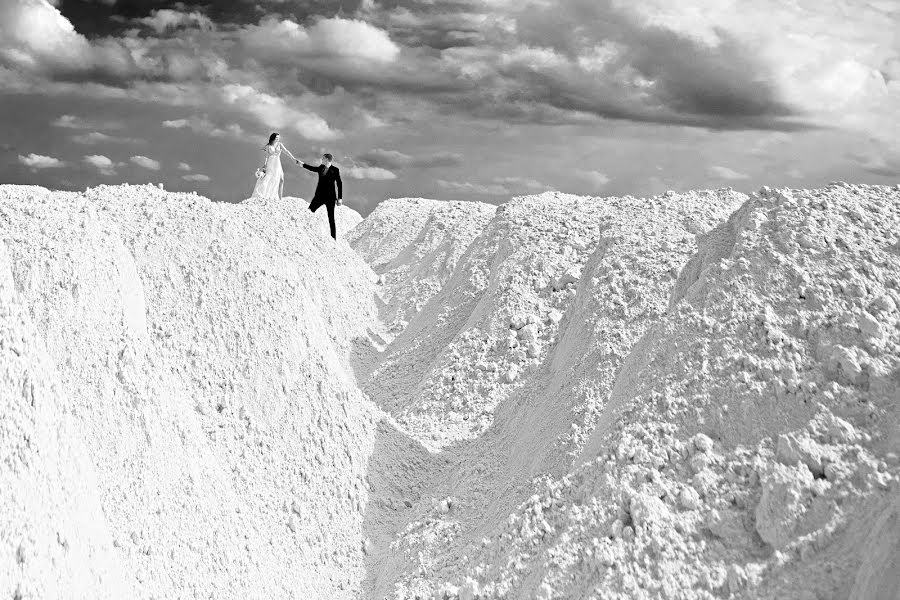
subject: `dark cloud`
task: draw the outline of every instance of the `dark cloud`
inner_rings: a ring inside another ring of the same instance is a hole
[[[187,0],[179,1],[157,0],[119,0],[113,3],[78,0],[62,0],[57,6],[62,14],[69,19],[78,31],[89,38],[93,38],[120,35],[125,31],[134,27],[135,20],[151,16],[155,10],[172,10],[182,12],[201,12],[218,24],[243,24],[257,20],[261,14],[256,3],[233,0]]]
[[[679,113],[708,116],[714,119],[728,118],[747,119],[770,117],[774,119],[797,115],[798,111],[781,100],[766,68],[756,60],[751,49],[743,46],[725,31],[718,31],[721,43],[714,48],[708,48],[695,41],[666,30],[652,28],[637,33],[628,53],[628,63],[661,88],[659,99]]]
[[[302,65],[293,71],[301,88],[327,96],[341,87],[360,94],[385,93],[420,98],[443,114],[458,114],[516,122],[575,123],[597,118],[721,129],[757,129],[794,131],[811,127],[800,110],[783,100],[767,66],[756,59],[754,52],[723,31],[719,32],[721,43],[711,47],[685,35],[639,23],[606,0],[576,0],[546,9],[533,5],[505,14],[487,14],[485,4],[470,2],[436,3],[393,2],[375,5],[377,10],[360,13],[384,30],[401,49],[393,61],[366,62],[333,56],[303,56],[271,33],[275,22],[248,27],[241,39],[262,64]],[[595,56],[598,48],[608,49],[608,56]]]
[[[723,31],[718,32],[722,43],[712,47],[679,33],[637,23],[606,0],[578,0],[547,10],[524,10],[516,16],[520,47],[509,51],[496,61],[496,73],[501,77],[492,83],[501,96],[516,101],[506,106],[493,102],[489,110],[497,113],[528,114],[528,103],[584,113],[604,118],[723,129],[774,129],[795,130],[809,127],[802,119],[802,113],[782,100],[767,68],[754,58],[754,52]],[[496,98],[496,93],[485,97],[485,103]],[[536,53],[533,48],[550,49]]]
[[[490,40],[495,44],[501,42],[502,32],[495,27],[496,17],[489,12],[490,7],[481,2],[474,2],[463,0],[449,0],[441,3],[431,3],[411,1],[380,2],[375,10],[360,10],[361,15],[389,31],[394,39],[405,46],[415,48],[425,48],[435,51],[456,47],[479,46]]]
[[[463,157],[457,153],[446,152],[427,154],[409,155],[395,150],[375,149],[357,157],[360,161],[367,165],[389,169],[454,167],[462,165]]]
[[[574,123],[607,119],[720,129],[766,129],[791,131],[810,127],[801,111],[783,99],[768,66],[757,59],[754,52],[725,31],[717,31],[720,42],[712,46],[684,34],[641,22],[609,0],[574,0],[558,5],[509,5],[505,9],[474,1],[417,2],[411,1],[330,3],[325,1],[261,2],[119,0],[113,7],[103,3],[63,0],[61,13],[75,22],[78,33],[58,31],[58,47],[72,48],[64,54],[20,33],[18,43],[43,73],[62,81],[93,81],[125,88],[136,82],[241,84],[286,97],[313,95],[324,99],[347,92],[375,110],[391,96],[415,99],[424,110],[520,123]],[[81,37],[81,18],[103,14],[119,16],[119,35]]]

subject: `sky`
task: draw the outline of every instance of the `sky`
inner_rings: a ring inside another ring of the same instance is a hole
[[[413,197],[504,202],[511,197],[550,190],[596,196],[653,195],[670,190],[777,187],[810,188],[836,181],[884,184],[900,183],[900,0],[344,0],[215,0],[172,2],[153,0],[0,0],[0,183],[23,183],[70,190],[115,183],[162,183],[168,191],[195,191],[216,200],[239,201],[250,195],[267,136],[276,130],[296,157],[316,164],[322,152],[331,152],[344,177],[345,203],[367,215],[383,198]],[[316,180],[285,157],[286,195],[310,197]]]

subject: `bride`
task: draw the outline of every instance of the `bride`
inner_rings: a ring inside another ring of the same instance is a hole
[[[281,142],[279,133],[272,133],[267,144],[263,149],[266,154],[265,162],[261,170],[263,175],[257,179],[253,192],[252,197],[266,200],[281,199],[283,193],[284,175],[280,158],[282,151],[286,152],[293,160],[297,160]]]

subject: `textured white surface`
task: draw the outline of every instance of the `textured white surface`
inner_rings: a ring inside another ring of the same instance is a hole
[[[372,271],[340,240],[336,246],[309,212],[290,201],[229,205],[186,194],[169,194],[150,186],[101,187],[79,194],[7,186],[0,188],[4,312],[16,311],[11,336],[26,343],[27,355],[6,345],[1,352],[8,408],[3,411],[3,494],[13,493],[14,517],[4,509],[0,549],[0,596],[29,598],[80,597],[147,598],[352,598],[363,575],[360,529],[366,500],[364,471],[374,438],[374,412],[355,387],[345,356],[354,339],[365,338],[377,322]],[[33,408],[26,404],[32,379],[40,392]]]
[[[333,244],[323,214],[311,215],[301,200],[224,205],[147,186],[100,187],[78,195],[17,186],[0,186],[0,591],[9,598],[583,598],[881,598],[897,592],[900,470],[900,189],[836,184],[821,190],[764,190],[751,197],[725,190],[636,198],[587,198],[553,193],[515,199],[499,207],[418,199],[387,200],[365,220],[346,208],[337,215],[347,234]]]
[[[394,496],[400,486],[373,473],[373,502],[366,518],[384,525],[369,567],[371,597],[549,598],[878,597],[896,584],[897,542],[872,526],[895,530],[900,446],[897,400],[900,396],[900,194],[895,188],[839,185],[816,191],[764,190],[752,199],[726,190],[667,195],[651,199],[581,198],[550,194],[509,201],[471,245],[450,280],[390,346],[364,383],[364,390],[395,418],[398,428],[439,453],[440,460],[422,461],[420,449],[407,451],[417,483],[405,483],[420,498],[408,508]],[[537,353],[522,348],[537,341]]]

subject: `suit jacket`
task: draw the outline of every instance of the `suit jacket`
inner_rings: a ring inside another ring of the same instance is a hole
[[[339,169],[333,165],[325,169],[324,165],[313,166],[302,162],[302,166],[307,170],[318,173],[318,181],[312,202],[334,202],[338,199],[342,199],[342,183]],[[335,186],[337,190],[337,194],[335,194]]]

